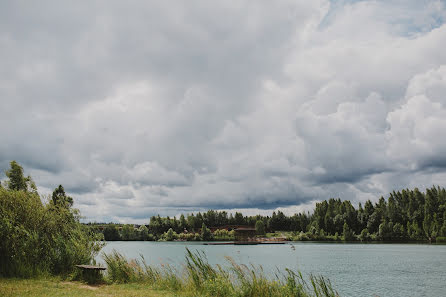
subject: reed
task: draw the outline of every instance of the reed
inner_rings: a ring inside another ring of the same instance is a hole
[[[138,260],[129,260],[114,250],[111,254],[104,254],[104,258],[108,268],[107,278],[112,283],[123,283],[140,282],[157,289],[172,290],[194,296],[238,296],[242,297],[255,296],[299,296],[330,297],[339,296],[332,286],[329,280],[321,276],[310,275],[307,282],[301,273],[288,269],[277,272],[273,278],[267,277],[261,266],[238,264],[231,258],[227,256],[228,267],[209,264],[205,253],[200,251],[193,252],[186,248],[185,262],[180,270],[168,265],[154,266],[148,265],[143,256]]]

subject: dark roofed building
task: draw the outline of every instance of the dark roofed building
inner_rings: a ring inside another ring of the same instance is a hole
[[[234,229],[235,235],[235,240],[238,241],[251,241],[255,239],[256,231],[256,229],[251,227],[239,227]]]

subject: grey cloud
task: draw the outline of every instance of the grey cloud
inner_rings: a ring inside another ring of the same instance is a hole
[[[184,210],[249,208],[258,210],[305,205],[334,196],[360,201],[378,196],[396,188],[441,182],[444,171],[443,159],[446,143],[439,137],[446,126],[445,74],[446,7],[441,1],[425,5],[395,1],[350,1],[335,3],[320,1],[282,1],[270,3],[192,1],[187,3],[95,1],[88,3],[61,4],[54,1],[26,4],[19,2],[4,2],[0,8],[0,125],[4,128],[0,142],[0,167],[6,169],[10,160],[16,159],[46,192],[61,184],[74,197],[76,206],[91,220],[141,220],[157,213],[175,215]],[[420,177],[420,183],[411,182],[411,177]]]

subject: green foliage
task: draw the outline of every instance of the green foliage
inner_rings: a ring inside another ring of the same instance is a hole
[[[62,185],[60,185],[53,191],[52,196],[52,202],[55,206],[59,207],[63,207],[67,208],[72,207],[73,203],[73,198],[69,196],[67,196],[64,189]]]
[[[446,237],[446,224],[442,226],[440,230],[440,236],[445,237]]]
[[[337,241],[342,239],[340,237],[337,231],[334,236],[334,240]]]
[[[178,238],[178,234],[174,231],[173,230],[171,227],[168,231],[163,234],[161,240],[168,241],[172,241]]]
[[[102,254],[107,267],[107,275],[109,279],[113,282],[120,283],[125,283],[135,281],[138,279],[138,274],[134,267],[132,267],[130,263],[126,260],[124,256],[123,256],[114,250],[111,254]]]
[[[25,177],[23,169],[16,161],[10,161],[10,170],[4,171],[9,180],[6,181],[6,185],[9,190],[23,191],[28,192],[32,192],[37,193],[37,189],[34,182],[30,176]]]
[[[351,241],[355,240],[355,236],[354,233],[349,227],[347,223],[344,223],[343,228],[343,237],[344,241]]]
[[[389,240],[392,238],[393,224],[392,222],[383,221],[379,226],[379,232],[378,234],[380,239],[383,240]]]
[[[202,224],[201,233],[201,239],[205,241],[208,241],[213,239],[212,233],[211,232],[209,228],[208,229],[204,223]]]
[[[362,230],[359,236],[360,241],[370,241],[371,239],[371,237],[367,228],[366,228]]]
[[[52,203],[43,204],[37,194],[20,190],[12,190],[0,189],[0,238],[3,238],[0,242],[0,275],[24,277],[31,276],[42,273],[65,274],[72,272],[75,264],[88,264],[92,262],[95,254],[99,251],[101,244],[97,241],[100,237],[90,233],[88,228],[79,223],[79,215],[77,211],[72,209],[55,207]]]
[[[257,236],[258,235],[264,235],[265,233],[265,226],[263,221],[261,220],[257,220],[255,226]]]
[[[416,221],[413,221],[412,223],[408,221],[407,224],[407,236],[412,240],[423,240],[424,238],[424,233]]]
[[[137,234],[133,225],[127,224],[123,226],[121,232],[121,238],[128,241],[131,240],[138,240],[138,238]]]
[[[169,266],[154,267],[147,264],[142,256],[140,260],[128,260],[115,251],[108,255],[104,255],[108,273],[107,277],[111,282],[120,283],[128,283],[137,282],[144,283],[159,289],[167,289],[196,296],[244,296],[248,297],[267,296],[299,296],[303,297],[310,296],[320,297],[327,296],[339,296],[329,281],[324,278],[310,275],[308,284],[304,279],[301,273],[287,269],[283,272],[278,272],[275,279],[271,279],[265,276],[261,267],[248,266],[235,263],[231,258],[227,258],[230,268],[224,268],[218,265],[213,266],[208,263],[206,256],[203,252],[192,252],[186,248],[186,261],[183,271],[178,271]]]
[[[94,257],[103,245],[98,241],[102,238],[102,234],[94,234],[85,226],[79,223],[80,214],[77,210],[71,209],[72,199],[65,194],[62,186],[58,187],[53,194],[52,199],[43,204],[31,176],[24,177],[23,169],[16,161],[12,161],[10,170],[6,171],[6,175],[9,179],[6,183],[6,188],[0,187],[0,276],[28,277],[40,274],[67,274],[73,271],[75,264],[88,264],[94,261]]]
[[[116,226],[112,224],[110,224],[106,226],[103,232],[105,240],[108,241],[112,241],[121,240],[121,236]]]
[[[402,240],[406,239],[407,235],[407,234],[404,228],[400,223],[397,223],[393,225],[392,236],[393,239],[398,240]]]
[[[222,241],[226,241],[235,240],[235,234],[234,230],[229,231],[225,229],[220,229],[222,230],[216,230],[213,234],[214,241],[215,240]]]
[[[144,225],[142,225],[138,228],[139,240],[144,241],[151,240],[151,237],[149,233],[148,232],[148,228]]]
[[[179,239],[183,241],[197,241],[201,240],[201,239],[199,234],[191,233],[180,233],[178,236]]]
[[[346,222],[348,229],[347,236],[348,240],[419,241],[435,241],[435,237],[446,236],[446,189],[438,187],[432,187],[423,193],[416,189],[411,190],[407,189],[390,193],[388,198],[380,197],[377,203],[373,203],[369,200],[364,203],[364,208],[361,203],[357,209],[348,201],[333,198],[317,203],[313,213],[299,213],[288,217],[280,211],[273,212],[271,216],[245,216],[237,211],[234,215],[221,211],[210,210],[202,213],[181,215],[180,219],[156,216],[152,217],[148,226],[148,240],[155,239],[162,239],[164,233],[171,229],[178,234],[179,240],[203,240],[202,232],[206,232],[205,236],[206,240],[233,240],[232,236],[215,232],[213,235],[202,228],[203,224],[210,227],[225,228],[241,225],[252,227],[256,226],[256,233],[262,234],[260,226],[263,222],[264,232],[270,233],[276,231],[295,233],[286,237],[292,240],[340,240],[341,235],[345,237],[344,226]],[[102,232],[107,240],[141,240],[138,231],[132,236],[123,237],[105,228]],[[362,238],[359,234],[366,228],[369,236]]]

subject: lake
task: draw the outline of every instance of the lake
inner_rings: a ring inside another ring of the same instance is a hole
[[[424,296],[435,297],[446,296],[446,245],[410,244],[357,244],[302,242],[288,243],[284,245],[271,245],[239,246],[231,245],[215,246],[205,245],[201,242],[121,242],[110,242],[103,248],[103,252],[109,253],[114,249],[129,258],[138,258],[141,253],[148,263],[157,265],[162,264],[168,264],[179,267],[184,262],[186,246],[192,250],[205,251],[210,264],[227,264],[225,256],[231,256],[238,264],[248,264],[261,265],[266,274],[273,275],[277,268],[282,270],[288,268],[301,271],[305,275],[312,273],[329,278],[341,296],[355,297],[388,296]]]

